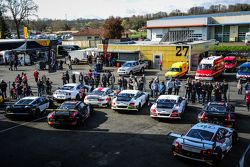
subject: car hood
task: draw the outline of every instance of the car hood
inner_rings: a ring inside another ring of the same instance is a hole
[[[164,75],[170,77],[174,77],[178,75],[180,73],[178,72],[169,71]]]
[[[118,70],[126,70],[132,68],[130,67],[122,67],[118,68]]]
[[[196,73],[196,75],[205,75],[203,76],[208,75],[212,75],[213,71],[211,70],[197,70]]]
[[[94,100],[97,99],[103,98],[103,96],[95,95],[87,95],[86,98],[87,100],[92,99]]]
[[[56,89],[55,93],[72,93],[74,91],[68,90],[59,90],[61,89],[57,90]]]

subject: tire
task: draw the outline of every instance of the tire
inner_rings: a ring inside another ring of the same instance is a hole
[[[33,114],[33,118],[38,118],[39,117],[41,112],[40,112],[39,108],[38,110],[37,108]]]
[[[138,108],[138,112],[140,112],[141,108],[142,108],[140,103],[139,102]]]
[[[82,126],[83,122],[83,120],[81,116],[77,121],[76,127],[78,128]]]

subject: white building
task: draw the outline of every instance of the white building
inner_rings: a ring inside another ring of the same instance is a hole
[[[204,40],[215,39],[219,41],[225,41],[223,42],[233,41],[231,42],[239,41],[243,41],[245,37],[245,33],[249,31],[250,25],[250,11],[245,11],[243,12],[233,12],[225,13],[211,14],[197,15],[183,16],[169,17],[156,20],[151,20],[147,22],[147,38],[153,41],[161,41],[162,37],[167,33],[171,31],[186,30],[192,30],[191,38],[194,38],[200,40]]]

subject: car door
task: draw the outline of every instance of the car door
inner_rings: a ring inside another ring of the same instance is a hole
[[[42,111],[46,110],[47,109],[49,105],[47,100],[44,100],[46,99],[42,97],[38,99],[39,110]]]

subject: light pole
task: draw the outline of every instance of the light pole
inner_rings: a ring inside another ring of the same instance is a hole
[[[224,36],[224,25],[222,23],[222,42],[223,44]]]

